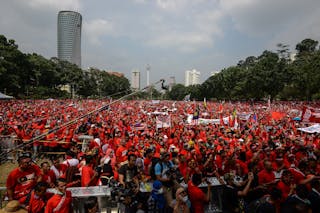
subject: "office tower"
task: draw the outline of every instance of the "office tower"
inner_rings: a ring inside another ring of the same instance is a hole
[[[173,86],[175,86],[176,82],[174,75],[173,77],[172,75],[169,79],[169,91],[171,91]]]
[[[195,85],[200,83],[200,72],[194,69],[192,70],[187,70],[185,73],[185,86]]]
[[[57,41],[58,45],[57,49],[58,55],[59,60],[64,60],[77,65],[81,69],[81,35],[82,21],[82,17],[80,13],[71,11],[60,11],[58,15],[57,30]]]
[[[134,70],[132,71],[131,82],[131,88],[134,90],[139,90],[140,88],[140,71],[138,70]]]

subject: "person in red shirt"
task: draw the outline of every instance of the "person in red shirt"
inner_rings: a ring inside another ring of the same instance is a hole
[[[56,178],[56,177],[53,171],[51,169],[50,171],[50,166],[48,162],[45,162],[41,163],[41,169],[42,173],[41,174],[42,178],[42,182],[46,182],[49,186],[53,188],[55,186]]]
[[[53,164],[50,168],[50,170],[52,170],[56,177],[56,179],[60,178],[61,177],[65,174],[66,171],[68,166],[64,164],[60,163],[60,159],[58,157],[54,157],[52,160],[52,164]]]
[[[71,213],[72,211],[72,197],[71,192],[66,190],[66,180],[62,178],[57,179],[57,183],[56,194],[51,197],[48,201],[45,209],[45,213]]]
[[[202,182],[202,175],[197,173],[194,174],[193,174],[192,178],[193,179],[188,182],[188,193],[192,208],[193,208],[193,212],[202,213],[204,213],[204,205],[208,203],[209,203],[211,192],[211,186],[209,183],[208,186],[207,194],[204,193],[199,187],[199,186]]]
[[[275,179],[275,174],[274,174],[271,161],[267,160],[265,160],[264,163],[264,169],[258,173],[259,186],[260,185],[266,184],[268,185],[274,183]]]
[[[151,163],[152,158],[154,154],[153,150],[149,148],[145,151],[144,156],[145,154],[144,163],[144,174],[149,176],[151,174],[149,174]]]
[[[277,187],[280,191],[281,190],[282,197],[281,200],[283,203],[287,198],[287,197],[293,194],[294,193],[295,185],[293,181],[293,177],[291,172],[288,170],[284,170],[282,173],[281,180],[277,183]]]
[[[127,144],[125,138],[123,138],[125,137],[121,138],[120,145],[117,149],[116,152],[116,158],[118,163],[122,163],[127,160],[127,157],[128,149],[126,145]]]
[[[86,165],[82,167],[81,184],[82,187],[95,186],[97,185],[98,177],[98,173],[94,170],[93,165],[93,156],[89,155],[88,155],[85,157],[86,161]]]
[[[41,180],[41,172],[40,168],[36,165],[32,163],[31,158],[31,153],[21,153],[18,157],[18,159],[19,167],[10,172],[6,183],[7,191],[9,200],[19,200],[20,204],[24,204],[28,194],[30,193],[32,189],[36,184],[38,182]]]
[[[46,198],[45,194],[47,189],[47,183],[43,182],[39,182],[34,188],[34,189],[31,194],[30,199],[28,203],[29,205],[27,206],[28,212],[35,213],[44,213],[45,208],[46,204]]]

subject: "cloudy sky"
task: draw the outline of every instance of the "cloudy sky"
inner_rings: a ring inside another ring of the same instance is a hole
[[[124,73],[127,78],[131,81],[131,70],[136,69],[141,70],[142,86],[146,85],[146,65],[150,64],[151,70],[150,81],[153,82],[163,78],[168,80],[170,76],[175,76],[178,83],[184,83],[184,74],[186,70],[195,69],[201,72],[201,82],[208,78],[212,71],[218,71],[229,66],[236,65],[239,60],[244,59],[248,56],[258,56],[265,50],[276,50],[276,44],[281,43],[288,44],[293,52],[296,44],[306,38],[310,38],[320,41],[320,0],[314,0],[1,0],[0,13],[0,34],[4,34],[9,39],[14,39],[19,46],[20,50],[26,53],[36,52],[47,58],[57,56],[57,15],[60,10],[73,10],[81,13],[83,18],[82,33],[82,68],[95,67],[105,70],[111,70]]]

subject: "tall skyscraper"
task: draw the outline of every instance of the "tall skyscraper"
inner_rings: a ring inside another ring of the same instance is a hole
[[[64,60],[77,65],[81,68],[81,35],[82,21],[82,17],[80,13],[72,11],[60,11],[58,15],[57,30],[57,38],[58,48],[57,46],[58,57],[60,60]]]
[[[176,81],[174,76],[171,76],[169,79],[169,91],[171,91],[173,86],[177,85],[176,84]]]
[[[134,90],[139,90],[140,88],[140,71],[138,70],[134,70],[132,71],[131,82],[131,88]]]
[[[194,69],[192,70],[187,70],[185,73],[185,86],[195,85],[200,83],[200,72]]]

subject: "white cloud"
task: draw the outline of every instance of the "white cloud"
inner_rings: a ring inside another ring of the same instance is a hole
[[[29,6],[35,9],[48,8],[52,9],[67,10],[74,10],[78,11],[81,9],[81,5],[80,0],[40,0],[29,0],[27,1],[26,1]]]
[[[96,19],[88,22],[84,22],[83,27],[84,32],[86,36],[92,44],[96,45],[100,45],[101,43],[101,39],[103,36],[114,35],[114,28],[113,24],[109,21],[104,19]]]
[[[305,15],[303,20],[301,20],[301,24],[295,22],[288,24],[288,26],[282,31],[277,34],[268,44],[268,48],[273,49],[275,49],[277,43],[282,43],[290,45],[292,51],[294,51],[295,47],[296,44],[307,38],[310,38],[315,40],[320,41],[320,28],[317,26],[320,26],[320,19],[319,15],[320,13],[320,9],[319,7],[318,11],[310,14]]]
[[[150,33],[149,37],[147,39],[147,44],[161,48],[172,48],[184,52],[193,52],[201,48],[206,48],[212,46],[217,38],[223,35],[221,24],[220,22],[224,15],[215,7],[212,0],[212,4],[204,3],[201,4],[202,0],[193,1],[185,0],[166,1],[162,0],[157,0],[158,6],[161,5],[163,9],[172,10],[176,10],[176,12],[163,15],[163,13],[158,13],[153,15],[148,24]],[[196,3],[197,7],[194,7]]]
[[[173,11],[177,11],[175,10],[180,9],[184,6],[185,0],[157,0],[156,2],[158,7],[164,10]]]
[[[314,13],[320,6],[320,1],[316,0],[307,0],[303,1],[299,0],[267,0],[269,1],[261,0],[227,0],[219,2],[223,13],[231,17],[235,26],[237,30],[251,36],[256,36],[260,37],[268,35],[272,35],[276,34],[280,32],[288,26],[292,22],[304,24],[306,14]]]

